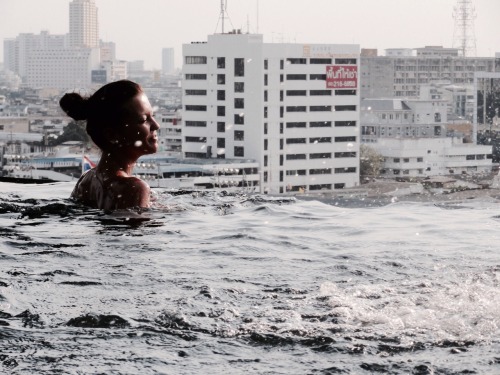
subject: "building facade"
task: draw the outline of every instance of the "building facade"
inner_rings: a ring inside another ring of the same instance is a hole
[[[174,48],[163,48],[162,51],[162,74],[165,75],[170,75],[175,73]]]
[[[69,46],[78,48],[82,47],[89,48],[99,48],[100,44],[99,42],[98,21],[98,10],[95,4],[94,0],[73,0],[69,5],[69,24],[70,28],[69,33]]]
[[[355,45],[276,44],[263,43],[262,35],[233,33],[210,35],[207,42],[183,45],[183,134],[182,151],[185,158],[230,158],[253,159],[259,163],[261,176],[261,191],[276,194],[291,192],[311,192],[328,191],[359,185],[359,97],[357,74],[359,59],[359,47]]]
[[[458,49],[431,46],[416,49],[416,55],[398,54],[392,49],[390,56],[373,56],[372,52],[361,55],[361,98],[387,98],[391,97],[402,98],[419,98],[421,85],[429,84],[435,81],[444,81],[452,85],[472,85],[474,81],[474,75],[478,72],[491,72],[500,71],[500,64],[495,65],[496,59],[485,57],[466,57],[458,56]]]

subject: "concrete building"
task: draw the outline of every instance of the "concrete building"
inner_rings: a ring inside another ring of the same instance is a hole
[[[450,174],[470,174],[490,172],[492,167],[492,146],[477,145],[469,142],[464,142],[464,137],[447,137],[447,103],[439,97],[428,100],[376,99],[366,99],[361,101],[361,142],[366,143],[380,153],[385,159],[382,174],[388,177],[404,176],[413,177],[419,177]]]
[[[477,57],[463,57],[458,55],[458,49],[432,46],[416,49],[416,55],[411,56],[392,54],[388,56],[375,56],[367,54],[361,56],[361,98],[386,98],[390,97],[403,98],[419,98],[421,85],[429,84],[435,81],[445,81],[451,85],[472,85],[474,81],[474,75],[478,72],[491,72],[500,71],[500,66],[495,66],[495,58]]]
[[[4,39],[5,69],[19,75],[24,85],[34,88],[44,87],[65,90],[71,90],[77,88],[89,88],[91,84],[91,70],[98,68],[100,60],[100,48],[98,35],[97,14],[97,9],[93,0],[74,0],[69,4],[70,32],[66,35],[51,35],[46,30],[37,35],[26,33],[18,35],[15,39]]]
[[[98,11],[96,6],[94,0],[73,0],[69,5],[69,46],[75,48],[99,48],[98,15]]]
[[[162,74],[165,75],[170,75],[175,73],[174,52],[174,48],[163,48],[162,51]]]
[[[262,35],[234,33],[210,35],[207,41],[183,45],[183,134],[182,151],[185,158],[248,158],[256,160],[260,167],[262,192],[272,193],[329,191],[359,185],[359,96],[357,75],[359,60],[359,45],[277,44],[263,42]]]
[[[100,41],[100,56],[101,62],[110,61],[115,61],[116,59],[116,44],[113,42],[108,42]]]

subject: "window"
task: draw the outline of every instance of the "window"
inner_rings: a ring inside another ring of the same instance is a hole
[[[207,75],[205,74],[186,74],[185,77],[186,80],[205,80],[207,79]]]
[[[326,64],[331,65],[332,63],[332,59],[330,58],[311,58],[310,60],[310,64]]]
[[[331,143],[332,139],[331,137],[312,137],[314,138],[309,138],[309,142],[314,144],[315,143]]]
[[[286,173],[287,176],[305,176],[306,174],[306,170],[287,170]]]
[[[225,74],[218,74],[217,77],[217,84],[225,84]]]
[[[322,174],[330,174],[332,173],[332,169],[330,168],[325,168],[321,169],[313,169],[309,170],[309,174],[311,175]]]
[[[330,121],[317,121],[315,122],[310,122],[309,125],[311,128],[318,127],[330,127],[332,126],[332,122]]]
[[[239,108],[237,109],[244,108],[244,99],[242,98],[235,98],[234,101],[234,108]]]
[[[237,141],[244,141],[244,131],[240,130],[235,130],[234,133],[234,140]]]
[[[306,142],[306,138],[287,138],[286,140],[286,144],[305,144]]]
[[[217,106],[217,116],[225,116],[225,106]]]
[[[356,152],[335,152],[334,155],[335,158],[349,158],[356,157]]]
[[[185,155],[186,158],[207,158],[207,154],[206,153],[196,152],[186,152]]]
[[[234,92],[239,93],[243,93],[244,91],[244,82],[235,82],[234,85]]]
[[[264,123],[264,134],[267,135],[268,133],[268,123]]]
[[[475,155],[466,155],[466,160],[474,160],[476,159]]]
[[[335,127],[352,127],[356,126],[356,121],[335,121]]]
[[[335,107],[335,111],[356,111],[356,105],[338,105],[336,106]]]
[[[267,70],[268,68],[268,61],[266,58],[264,61],[264,69]]]
[[[263,161],[264,167],[266,167],[268,166],[268,155],[264,155],[264,163]]]
[[[264,107],[264,118],[267,118],[268,116],[268,107],[266,107],[268,106]]]
[[[186,111],[205,111],[207,110],[207,106],[203,105],[186,105],[185,107]]]
[[[286,124],[286,128],[306,128],[306,122],[287,122]]]
[[[225,100],[225,90],[217,90],[217,100]]]
[[[287,90],[286,93],[287,96],[305,96],[307,95],[307,91],[305,90]]]
[[[306,106],[287,106],[286,108],[286,112],[306,112],[307,108]]]
[[[244,147],[240,146],[235,146],[234,149],[234,156],[237,157],[244,157]]]
[[[348,173],[356,173],[356,167],[346,167],[344,168],[335,168],[334,171],[335,174]]]
[[[311,153],[309,156],[310,159],[330,159],[331,157],[331,153]]]
[[[264,151],[267,151],[268,149],[268,139],[266,139],[268,138],[264,139]]]
[[[286,156],[286,160],[305,160],[306,158],[306,154],[287,154]]]
[[[287,62],[291,64],[307,64],[307,59],[305,58],[287,58]]]
[[[217,138],[217,147],[220,148],[225,148],[225,138]]]
[[[345,96],[349,95],[354,96],[358,93],[357,92],[356,90],[335,90],[335,95],[338,96]]]
[[[244,69],[244,59],[242,58],[235,58],[234,61],[234,76],[239,77],[243,77],[245,72]]]
[[[286,77],[287,80],[307,80],[307,75],[305,74],[287,74]]]
[[[322,80],[326,81],[326,74],[310,74],[309,79],[312,80]]]
[[[281,123],[280,124],[280,134],[283,134],[284,126],[283,125],[285,124]]]
[[[237,125],[243,125],[244,123],[244,115],[242,114],[235,114],[234,117],[234,123]]]
[[[268,75],[266,74],[264,74],[264,85],[267,86],[268,84]]]
[[[206,137],[200,137],[186,136],[185,139],[186,142],[205,143],[206,141]]]
[[[264,102],[267,102],[268,100],[268,91],[266,90],[264,90]]]
[[[187,90],[189,89],[185,90],[185,95],[193,95],[200,96],[207,95],[207,90]]]
[[[352,58],[336,58],[335,60],[335,64],[340,65],[355,65],[357,64],[357,60]]]
[[[313,191],[316,190],[331,190],[332,186],[331,184],[317,184],[313,185],[309,185],[309,190]]]
[[[280,101],[281,103],[284,99],[284,91],[282,90],[280,90]]]
[[[206,121],[185,121],[185,126],[188,127],[206,127],[207,123]]]
[[[225,57],[218,57],[217,60],[217,68],[221,69],[225,68]]]
[[[346,136],[342,137],[335,137],[335,142],[356,142],[356,137],[354,136]]]
[[[338,183],[334,184],[334,189],[344,189],[345,187],[345,183]]]
[[[332,94],[332,90],[310,90],[310,96],[331,96]]]
[[[409,163],[410,161],[410,159],[408,158],[403,158],[403,162],[405,163]]]
[[[417,162],[423,162],[423,158],[422,157],[418,157],[417,160]]]
[[[217,122],[217,132],[225,132],[225,123],[223,122]]]
[[[206,64],[207,62],[207,57],[205,56],[186,56],[185,59],[185,63],[188,64]]]
[[[393,161],[395,163],[399,163],[400,162],[400,158],[394,158]]]
[[[332,110],[332,106],[310,106],[309,110],[312,112],[331,112]]]
[[[284,69],[284,61],[282,58],[280,61],[280,68],[281,70]]]

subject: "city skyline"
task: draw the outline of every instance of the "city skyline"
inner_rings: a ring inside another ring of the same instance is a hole
[[[377,48],[382,55],[385,48],[415,48],[433,44],[451,48],[453,43],[454,21],[452,15],[456,0],[421,0],[417,2],[413,0],[356,0],[344,3],[325,0],[315,0],[308,2],[277,0],[228,0],[227,12],[230,18],[225,20],[225,31],[234,28],[263,34],[265,42],[359,44],[361,48]],[[98,11],[100,40],[116,42],[116,58],[129,61],[144,60],[146,69],[161,69],[162,48],[173,47],[176,52],[176,66],[181,67],[182,44],[198,41],[206,41],[206,36],[222,30],[219,20],[220,0],[172,0],[167,3],[157,0],[146,0],[140,3],[115,0],[95,0]],[[47,0],[40,2],[33,0],[1,0],[0,13],[6,18],[0,24],[0,39],[13,38],[22,33],[39,33],[46,29],[52,34],[66,34],[69,30],[69,0]],[[477,56],[491,57],[500,51],[500,24],[495,18],[500,12],[500,2],[488,0],[474,0],[476,10],[475,29]],[[2,49],[0,60],[4,61]]]

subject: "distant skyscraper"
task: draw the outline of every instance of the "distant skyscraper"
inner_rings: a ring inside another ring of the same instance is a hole
[[[73,0],[69,5],[69,19],[70,31],[69,35],[70,41],[70,47],[76,47],[99,48],[98,18],[98,11],[96,6],[94,0]]]
[[[174,73],[175,69],[174,62],[174,48],[163,48],[162,51],[162,73],[165,74],[170,74]]]

